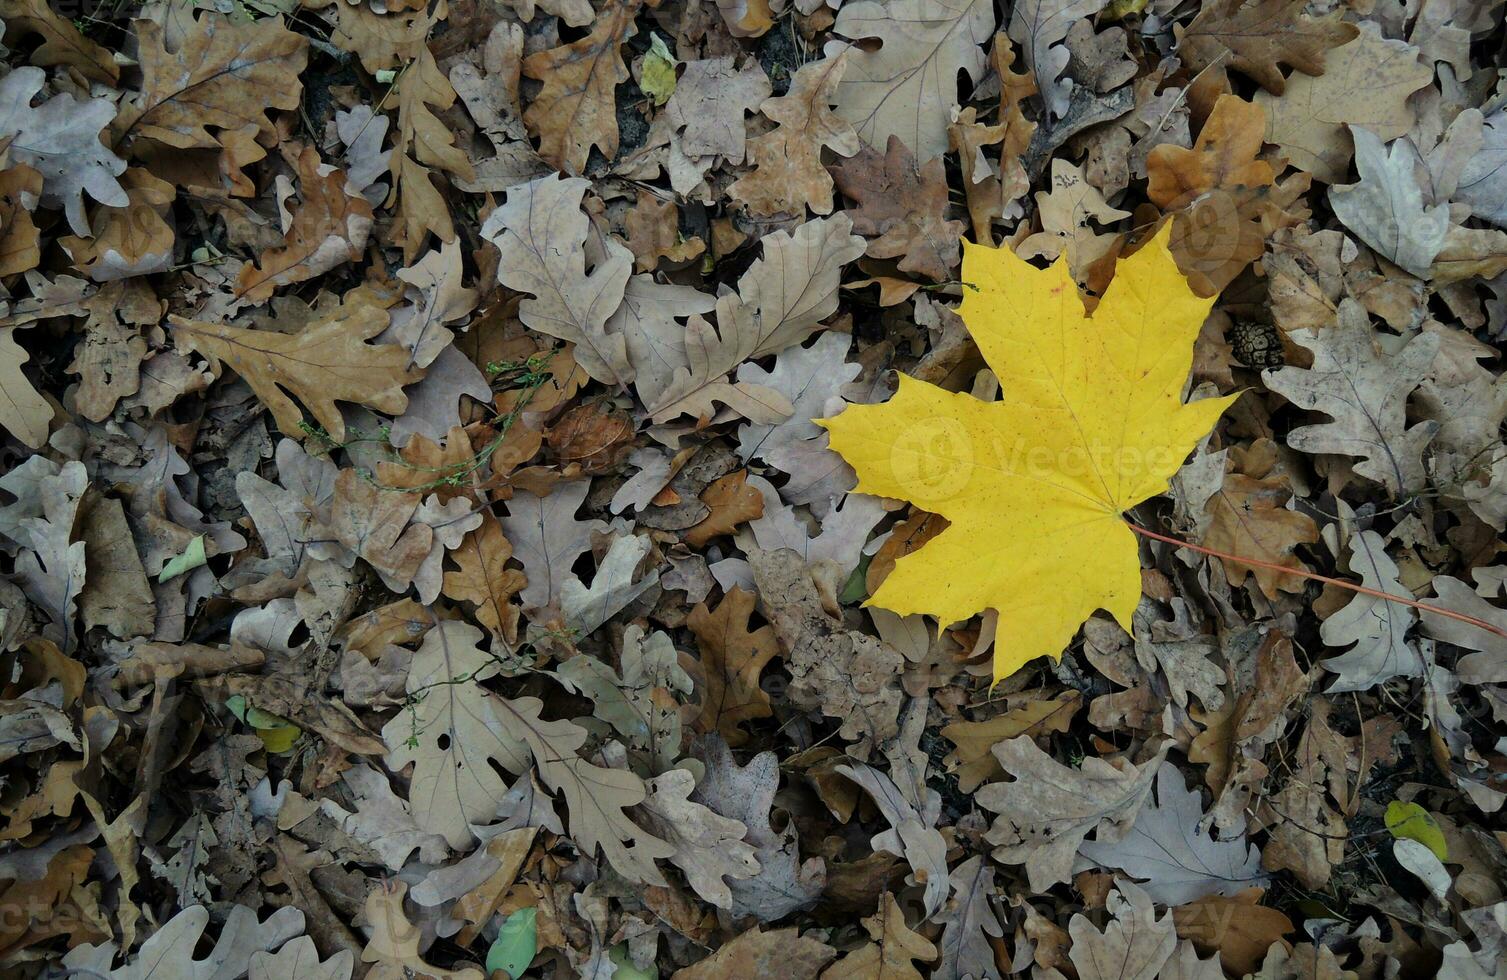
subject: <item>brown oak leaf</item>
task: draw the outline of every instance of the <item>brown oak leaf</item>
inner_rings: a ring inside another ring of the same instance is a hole
[[[526,578],[522,571],[506,567],[512,555],[512,547],[496,518],[488,513],[480,526],[466,535],[459,547],[449,554],[457,568],[445,572],[441,592],[449,598],[474,604],[476,620],[511,643],[516,637],[520,606],[509,600],[526,585]]]
[[[821,156],[824,147],[845,158],[857,152],[862,144],[851,124],[830,110],[851,49],[845,49],[798,69],[786,95],[766,100],[760,107],[762,114],[777,124],[772,131],[747,141],[747,153],[754,169],[734,182],[728,191],[731,197],[744,203],[752,214],[764,216],[788,212],[804,213],[806,206],[819,215],[832,213],[832,176],[822,167]]]
[[[1293,552],[1298,546],[1318,541],[1318,527],[1307,515],[1284,507],[1293,494],[1289,477],[1278,469],[1274,443],[1261,439],[1250,450],[1232,449],[1223,485],[1204,505],[1211,522],[1200,543],[1211,548],[1297,569],[1307,568]],[[1225,558],[1220,561],[1230,585],[1238,586],[1252,574],[1265,595],[1275,600],[1279,591],[1299,592],[1304,588],[1304,580],[1269,569],[1249,566]]]
[[[940,281],[948,278],[960,260],[960,238],[966,225],[961,221],[947,219],[948,189],[943,158],[938,155],[919,168],[915,156],[898,137],[891,135],[885,154],[864,145],[858,154],[832,167],[838,189],[861,206],[850,212],[855,232],[869,239],[866,253],[873,258],[899,258],[898,269]]]
[[[221,147],[221,141],[208,130],[237,131],[254,126],[260,140],[268,145],[277,137],[267,111],[298,109],[303,91],[299,76],[307,64],[308,40],[284,27],[279,17],[238,24],[219,14],[206,12],[194,21],[186,16],[177,22],[181,38],[174,41],[160,23],[144,19],[137,24],[143,89],[133,104],[125,108],[115,124],[122,135],[133,135],[157,141],[179,149]]]
[[[524,112],[525,125],[540,138],[539,155],[551,165],[574,176],[584,172],[591,149],[596,146],[609,161],[615,157],[620,143],[615,101],[615,87],[631,77],[619,48],[638,31],[634,22],[642,0],[629,0],[605,6],[592,32],[575,42],[531,55],[523,61],[523,75],[542,81],[543,88]]]
[[[336,401],[348,401],[391,414],[400,414],[408,403],[402,387],[420,379],[422,372],[407,369],[408,353],[402,346],[366,343],[388,326],[387,312],[364,303],[344,305],[292,334],[241,328],[171,316],[169,326],[179,348],[225,364],[242,377],[271,412],[282,434],[302,439],[300,401],[336,442],[345,441],[346,426]]]
[[[702,690],[700,709],[693,726],[700,732],[719,732],[729,745],[742,745],[749,736],[740,726],[747,721],[770,716],[772,712],[769,695],[758,683],[763,668],[780,652],[773,630],[766,625],[750,631],[748,623],[755,606],[755,595],[736,587],[727,592],[720,604],[712,611],[704,602],[691,611],[685,623],[696,637],[701,654],[699,662],[685,664]]]
[[[304,147],[297,157],[301,203],[294,212],[285,247],[261,253],[259,267],[251,262],[243,266],[236,281],[236,294],[257,302],[270,298],[278,287],[309,280],[347,262],[358,260],[364,251],[373,222],[373,208],[364,198],[346,194],[347,175],[343,171],[323,163],[316,148]]]

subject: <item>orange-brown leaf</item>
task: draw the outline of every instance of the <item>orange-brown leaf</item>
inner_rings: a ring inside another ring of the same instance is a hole
[[[748,624],[756,603],[755,594],[735,587],[727,593],[715,610],[709,610],[705,603],[700,604],[687,616],[686,624],[696,637],[701,655],[698,674],[702,696],[699,714],[693,725],[700,732],[720,732],[729,745],[742,745],[749,737],[740,727],[744,722],[772,715],[769,695],[758,685],[761,671],[780,651],[772,628],[766,625],[750,631]]]
[[[526,584],[526,577],[521,571],[507,567],[513,549],[496,518],[487,513],[481,526],[466,535],[460,547],[450,553],[450,558],[458,568],[444,573],[441,592],[452,599],[472,603],[476,608],[475,619],[494,633],[510,641],[515,639],[520,607],[509,600]]]
[[[540,138],[539,155],[552,166],[575,176],[584,172],[591,149],[596,146],[609,161],[616,156],[620,142],[615,103],[615,86],[631,77],[620,53],[621,45],[637,33],[634,21],[642,0],[627,0],[606,5],[591,33],[575,42],[531,55],[523,61],[523,75],[542,81],[543,87],[523,115],[526,126]]]

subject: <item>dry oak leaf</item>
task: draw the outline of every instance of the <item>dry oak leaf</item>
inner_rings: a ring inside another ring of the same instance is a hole
[[[1204,508],[1209,523],[1200,543],[1214,549],[1300,570],[1307,568],[1293,552],[1300,545],[1318,542],[1318,527],[1308,515],[1284,506],[1293,495],[1289,476],[1276,468],[1275,444],[1262,439],[1249,449],[1232,449],[1221,488],[1207,499]],[[1252,574],[1265,596],[1275,599],[1280,591],[1302,592],[1306,580],[1272,569],[1246,565],[1230,559],[1220,559],[1225,576],[1231,586],[1239,586]]]
[[[434,545],[435,534],[432,525],[414,520],[414,515],[420,504],[421,494],[389,490],[366,479],[355,469],[340,470],[335,483],[329,528],[336,540],[353,554],[367,561],[378,573],[389,588],[396,592],[405,592]],[[343,561],[347,568],[353,562]]]
[[[756,927],[723,945],[706,958],[673,974],[670,980],[724,980],[730,978],[780,977],[784,980],[816,980],[820,970],[836,955],[833,948],[815,939],[801,936],[795,927],[765,932]]]
[[[956,120],[948,127],[949,147],[957,154],[975,240],[992,242],[993,222],[1017,206],[1015,202],[1030,189],[1030,179],[1021,161],[1032,140],[1038,124],[1027,119],[1022,108],[1025,99],[1037,92],[1034,79],[1029,72],[1019,73],[1012,70],[1016,55],[1008,35],[995,36],[991,59],[1000,78],[1002,90],[997,125],[978,123],[978,109],[972,106],[959,109]],[[983,146],[1000,145],[1000,159],[997,166],[983,155]]]
[[[42,39],[42,43],[29,53],[29,59],[33,64],[46,67],[65,65],[76,69],[91,80],[113,86],[118,79],[120,70],[109,50],[84,36],[74,23],[51,9],[45,0],[0,0],[0,20],[4,25],[4,38],[13,49],[21,38],[35,36]]]
[[[884,893],[879,912],[860,921],[873,942],[856,949],[822,973],[821,980],[922,980],[912,961],[931,962],[939,955],[936,946],[907,925],[904,913],[892,894]]]
[[[1003,926],[995,909],[999,901],[994,867],[983,854],[976,854],[956,866],[949,875],[950,895],[947,905],[934,919],[944,928],[939,939],[941,962],[933,972],[934,980],[974,980],[999,975],[995,952],[990,940],[1003,937]]]
[[[634,425],[627,415],[615,410],[611,402],[592,402],[578,405],[568,410],[548,428],[543,437],[560,462],[579,467],[585,474],[596,475],[615,469],[629,453],[634,436]]]
[[[78,270],[97,282],[115,281],[167,271],[172,262],[175,234],[168,220],[170,208],[177,194],[173,185],[156,177],[143,168],[131,167],[123,175],[122,183],[129,202],[122,208],[100,207],[93,222],[96,233],[92,239],[69,236],[59,240]]]
[[[126,169],[126,163],[101,142],[100,135],[117,113],[113,103],[104,99],[78,100],[70,94],[56,94],[35,108],[30,104],[44,86],[47,77],[40,68],[18,67],[0,80],[0,143],[9,139],[8,152],[11,161],[31,167],[43,176],[42,205],[63,207],[73,234],[84,236],[91,234],[83,203],[83,192],[107,206],[124,207],[128,202],[127,194],[116,178]]]
[[[441,835],[455,847],[468,848],[474,836],[470,826],[494,819],[509,790],[492,761],[508,772],[523,775],[533,765],[542,784],[564,797],[570,813],[570,833],[584,853],[594,856],[599,846],[616,871],[631,881],[666,885],[654,860],[673,857],[675,848],[633,823],[625,811],[645,801],[645,783],[631,772],[595,766],[577,754],[588,738],[586,730],[570,720],[542,720],[543,703],[534,698],[502,699],[480,685],[500,670],[503,662],[479,647],[482,631],[462,621],[445,621],[431,629],[413,659],[406,685],[412,707],[391,719],[383,729],[389,769],[400,770],[413,764],[409,802],[418,827]]]
[[[542,81],[543,87],[523,115],[526,126],[540,137],[539,155],[554,168],[572,175],[584,173],[591,149],[596,146],[609,162],[618,155],[619,137],[614,88],[631,77],[620,53],[621,45],[636,34],[635,18],[642,0],[626,0],[604,6],[591,33],[575,42],[530,55],[523,62],[523,75]]]
[[[897,395],[884,405],[854,405],[822,423],[831,434],[831,445],[858,471],[858,492],[903,499],[949,520],[950,527],[917,551],[900,560],[869,602],[902,615],[925,612],[950,625],[991,607],[1000,613],[993,674],[999,680],[1038,656],[1057,657],[1093,610],[1104,607],[1127,629],[1142,592],[1138,546],[1120,513],[1165,490],[1186,455],[1209,430],[1233,398],[1212,398],[1184,405],[1180,397],[1192,362],[1193,342],[1214,301],[1195,296],[1168,251],[1166,230],[1120,265],[1093,317],[1086,314],[1064,258],[1039,271],[1008,250],[966,245],[962,278],[971,284],[959,312],[1010,400],[988,403],[901,376]]]
[[[30,354],[14,340],[16,327],[0,326],[0,426],[31,448],[38,449],[46,442],[53,414],[53,407],[35,388],[23,372],[21,367],[30,359]]]
[[[1095,293],[1101,293],[1113,271],[1112,263],[1123,244],[1123,237],[1114,232],[1102,233],[1096,230],[1095,224],[1109,224],[1131,216],[1128,212],[1110,206],[1100,191],[1089,182],[1081,168],[1062,158],[1052,160],[1050,191],[1039,191],[1035,196],[1043,230],[1024,239],[1017,246],[1017,253],[1025,258],[1066,256],[1073,279]]]
[[[350,980],[354,965],[354,955],[350,949],[341,949],[333,952],[329,959],[322,961],[313,940],[306,935],[289,941],[275,954],[262,950],[252,953],[249,962],[249,980]]]
[[[1071,52],[1063,42],[1075,23],[1098,12],[1104,5],[1097,0],[1019,0],[1013,7],[1008,29],[1009,36],[1022,46],[1025,64],[1031,71],[1049,116],[1056,120],[1067,113],[1074,86],[1072,82],[1059,78],[1071,60]]]
[[[738,526],[763,516],[765,503],[763,495],[757,487],[747,485],[748,470],[738,470],[713,481],[699,497],[710,509],[708,516],[687,530],[683,539],[694,548],[703,548],[712,538],[733,533]]]
[[[715,331],[706,321],[694,315],[684,335],[684,348],[668,384],[648,406],[653,420],[661,423],[688,413],[708,420],[715,414],[715,402],[727,404],[752,421],[774,425],[789,417],[793,409],[786,397],[773,389],[741,382],[730,384],[724,378],[746,360],[776,353],[805,340],[837,308],[842,266],[863,254],[864,240],[852,233],[851,219],[841,212],[829,218],[807,221],[792,232],[776,231],[760,240],[764,255],[753,263],[740,279],[738,293],[719,296],[716,306],[718,327]]]
[[[574,344],[577,363],[594,379],[609,385],[622,385],[634,377],[623,333],[608,333],[607,321],[621,305],[632,264],[632,253],[616,242],[608,241],[605,255],[593,256],[591,273],[587,272],[588,219],[581,209],[582,199],[590,184],[588,180],[551,174],[510,190],[505,203],[490,214],[480,231],[500,252],[497,276],[501,284],[530,296],[519,305],[519,319],[532,329]]]
[[[1355,150],[1355,166],[1360,179],[1354,184],[1330,186],[1329,200],[1337,218],[1372,249],[1413,276],[1429,277],[1430,269],[1445,244],[1452,226],[1447,202],[1427,206],[1414,169],[1419,153],[1410,140],[1396,140],[1387,147],[1368,129],[1351,126]]]
[[[1192,944],[1178,941],[1170,912],[1157,919],[1155,904],[1149,895],[1133,883],[1122,879],[1117,882],[1117,890],[1108,896],[1107,907],[1113,917],[1100,932],[1089,917],[1081,913],[1073,917],[1067,929],[1073,941],[1069,956],[1080,980],[1222,980],[1224,974],[1216,960],[1200,961]]]
[[[720,815],[703,804],[688,799],[696,787],[695,777],[686,769],[671,769],[645,783],[649,794],[638,808],[646,827],[666,840],[676,851],[668,860],[681,869],[688,883],[698,896],[720,908],[727,909],[733,906],[733,896],[726,879],[747,880],[760,872],[754,845],[743,842],[749,828],[740,821]]]
[[[771,95],[771,83],[757,60],[749,58],[739,70],[732,56],[688,61],[664,112],[673,129],[680,131],[679,150],[692,159],[714,156],[723,157],[728,163],[742,164],[747,145],[745,113],[754,111]]]
[[[391,415],[400,415],[408,404],[402,387],[420,379],[422,372],[407,369],[408,352],[399,346],[366,343],[386,328],[389,319],[385,311],[363,304],[342,306],[292,334],[247,329],[171,316],[168,325],[180,350],[198,353],[213,361],[224,363],[242,377],[272,414],[280,432],[292,438],[302,438],[300,401],[336,442],[344,441],[347,428],[336,401],[360,404]]]
[[[1426,331],[1403,343],[1401,338],[1385,338],[1372,328],[1369,316],[1359,302],[1348,298],[1340,303],[1336,324],[1314,331],[1306,330],[1290,333],[1289,338],[1314,354],[1311,369],[1290,367],[1262,372],[1266,385],[1300,408],[1329,415],[1332,421],[1295,428],[1285,437],[1288,446],[1301,452],[1337,454],[1356,458],[1354,473],[1383,485],[1394,499],[1421,490],[1427,478],[1422,455],[1442,424],[1430,418],[1407,428],[1407,403],[1410,395],[1426,378],[1440,345],[1440,334]]]
[[[628,244],[636,259],[635,268],[640,272],[652,272],[663,258],[673,266],[684,265],[703,253],[706,243],[699,237],[686,238],[679,230],[679,211],[673,200],[662,200],[655,194],[640,187],[636,203],[624,220],[624,228],[628,237]]]
[[[33,220],[33,207],[27,205],[41,196],[45,184],[40,172],[23,164],[13,164],[0,171],[0,276],[9,277],[18,275],[36,268],[41,258],[39,232]]]
[[[1425,659],[1407,641],[1407,634],[1417,620],[1417,613],[1409,606],[1358,593],[1346,605],[1326,617],[1320,626],[1320,637],[1326,647],[1334,649],[1349,648],[1339,655],[1323,661],[1323,668],[1339,675],[1328,688],[1327,692],[1344,692],[1365,690],[1398,676],[1417,677],[1426,673]],[[1396,563],[1386,553],[1384,539],[1374,530],[1364,530],[1350,538],[1348,565],[1351,573],[1361,577],[1363,585],[1371,589],[1396,595],[1405,593]]]
[[[873,258],[899,258],[898,269],[939,281],[947,279],[960,260],[960,238],[966,225],[961,221],[948,219],[948,189],[943,159],[939,155],[918,168],[917,161],[898,136],[891,136],[885,154],[864,146],[857,155],[833,167],[833,174],[842,193],[860,205],[850,212],[855,232],[870,239],[866,253]]]
[[[1294,930],[1294,924],[1279,910],[1258,904],[1264,890],[1260,888],[1249,888],[1234,896],[1210,895],[1171,909],[1178,937],[1192,942],[1201,953],[1217,952],[1225,968],[1240,976],[1255,972],[1273,943],[1285,943],[1282,937]]]
[[[1088,834],[1097,830],[1096,840],[1103,843],[1121,840],[1130,830],[1149,793],[1167,747],[1139,767],[1121,759],[1111,761],[1089,756],[1078,769],[1061,764],[1045,753],[1026,735],[998,743],[993,750],[1003,769],[1015,778],[1011,781],[986,784],[975,795],[980,806],[1000,814],[985,838],[994,845],[993,858],[1001,863],[1025,866],[1032,891],[1040,893],[1071,878],[1076,853]]]
[[[817,214],[830,214],[833,208],[832,178],[820,162],[824,147],[843,157],[852,156],[862,145],[852,126],[829,108],[851,52],[845,46],[822,60],[806,64],[797,71],[786,95],[768,99],[760,106],[761,113],[777,124],[773,130],[747,141],[746,150],[753,169],[727,188],[732,199],[743,202],[752,214],[765,216],[794,211],[803,216],[807,207]]]
[[[365,973],[366,980],[485,980],[486,974],[476,968],[449,970],[430,965],[421,957],[420,948],[424,938],[422,929],[410,921],[402,906],[408,887],[406,883],[384,881],[372,889],[365,902],[363,917],[370,932],[367,944],[361,955],[361,962],[372,965]]]
[[[235,293],[253,302],[261,302],[270,298],[278,287],[310,280],[342,264],[360,259],[368,240],[374,217],[372,205],[362,197],[346,194],[347,176],[345,172],[322,161],[317,150],[312,146],[303,148],[297,159],[300,203],[294,212],[284,247],[262,252],[259,267],[251,262],[243,265],[237,278]]]
[[[924,162],[947,152],[950,112],[958,100],[958,74],[963,71],[974,85],[982,79],[987,64],[984,49],[996,27],[994,4],[988,0],[929,0],[921,4],[906,0],[861,0],[841,6],[833,31],[851,40],[879,39],[879,47],[854,49],[849,69],[837,91],[837,111],[869,146],[879,150],[895,135]],[[826,53],[831,54],[835,47],[829,43]]]
[[[757,602],[753,593],[734,586],[713,611],[703,601],[687,615],[686,625],[696,637],[701,655],[699,662],[687,662],[683,664],[696,679],[701,692],[700,708],[693,725],[698,732],[718,732],[730,746],[746,743],[748,735],[740,726],[745,722],[773,715],[769,693],[760,686],[759,679],[764,667],[780,652],[773,629],[767,624],[751,631],[747,624]]]
[[[413,262],[430,231],[442,242],[454,242],[456,235],[447,204],[431,179],[429,167],[438,167],[460,180],[471,181],[476,175],[467,153],[456,144],[454,133],[434,112],[448,110],[458,98],[447,77],[441,72],[427,47],[422,47],[418,56],[400,75],[395,87],[398,110],[397,141],[389,156],[393,180],[387,203],[398,205],[393,230],[394,241],[403,246],[405,262]]]
[[[1325,74],[1325,52],[1351,39],[1355,29],[1341,21],[1339,10],[1319,18],[1301,16],[1306,0],[1211,0],[1186,27],[1175,26],[1177,53],[1192,74],[1206,69],[1222,71],[1233,67],[1256,81],[1269,92],[1283,94],[1287,81],[1280,70],[1284,63],[1312,77]]]
[[[122,138],[131,134],[160,142],[178,149],[222,147],[222,142],[208,130],[239,131],[254,128],[259,139],[271,143],[276,133],[266,113],[272,109],[293,110],[300,105],[302,86],[299,77],[307,62],[308,42],[302,35],[286,30],[278,17],[240,24],[216,13],[205,13],[185,26],[174,48],[161,25],[149,20],[136,21],[143,83],[135,102],[124,108],[114,127]]]
[[[1170,144],[1158,145],[1147,155],[1148,198],[1165,212],[1174,213],[1170,246],[1180,268],[1203,296],[1217,293],[1265,251],[1265,231],[1261,222],[1266,193],[1277,177],[1271,165],[1258,157],[1264,140],[1266,117],[1261,108],[1231,95],[1219,96],[1192,149]]]
[[[1281,147],[1290,162],[1330,185],[1344,178],[1354,149],[1347,125],[1364,127],[1384,141],[1405,135],[1415,120],[1415,112],[1407,103],[1412,93],[1432,83],[1433,69],[1420,63],[1417,49],[1403,42],[1380,37],[1369,23],[1356,38],[1328,53],[1323,76],[1293,75],[1279,97],[1264,91],[1256,93],[1256,101],[1269,115],[1265,140]]]
[[[1067,691],[1052,698],[1027,698],[1019,694],[1008,698],[1009,710],[993,719],[977,722],[956,722],[943,728],[940,733],[957,747],[947,760],[954,764],[950,771],[956,774],[960,791],[970,793],[986,781],[996,779],[1004,774],[991,750],[999,742],[1024,735],[1035,737],[1054,732],[1066,732],[1074,716],[1082,705],[1082,695],[1075,691]]]

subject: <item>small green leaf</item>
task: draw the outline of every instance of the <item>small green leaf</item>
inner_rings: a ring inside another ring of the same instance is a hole
[[[165,563],[159,573],[158,582],[162,583],[207,564],[205,541],[205,535],[201,534],[194,537],[182,554]]]
[[[1107,21],[1119,20],[1132,15],[1140,14],[1147,5],[1147,0],[1113,0],[1105,9],[1101,17]]]
[[[496,939],[489,949],[485,962],[486,969],[489,973],[499,970],[505,971],[508,977],[517,978],[526,970],[537,953],[537,908],[529,907],[514,911],[503,923]]]
[[[839,595],[839,602],[844,604],[861,602],[867,598],[868,594],[866,583],[868,568],[872,560],[870,555],[861,555],[858,565],[844,585]]]
[[[609,960],[617,966],[613,976],[614,980],[659,980],[659,974],[656,968],[652,966],[646,970],[638,968],[633,962],[629,953],[626,943],[620,943],[609,950]]]
[[[242,722],[253,728],[269,753],[280,754],[290,750],[302,734],[302,729],[296,724],[281,716],[253,706],[242,695],[234,695],[225,701],[226,708]]]
[[[1395,838],[1413,840],[1425,845],[1441,862],[1448,861],[1448,846],[1441,829],[1433,817],[1418,803],[1405,803],[1395,800],[1388,805],[1384,818],[1386,826]]]
[[[640,89],[654,101],[655,106],[663,106],[674,93],[677,81],[675,71],[677,61],[657,32],[651,36],[651,47],[644,57],[640,82]]]

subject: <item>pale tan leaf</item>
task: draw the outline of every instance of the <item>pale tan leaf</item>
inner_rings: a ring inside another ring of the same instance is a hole
[[[592,378],[610,385],[624,384],[634,376],[622,333],[608,333],[607,322],[621,303],[633,260],[630,252],[618,243],[608,242],[606,255],[597,258],[589,274],[587,249],[588,221],[580,206],[590,181],[551,174],[510,191],[506,202],[490,215],[480,231],[501,253],[497,276],[502,285],[530,295],[518,307],[522,323],[540,332],[575,344],[576,361]]]
[[[856,50],[837,93],[837,113],[854,126],[860,138],[872,148],[883,150],[891,136],[898,136],[922,163],[947,151],[947,129],[951,110],[958,100],[957,76],[964,71],[975,84],[982,78],[987,63],[983,47],[993,35],[996,22],[992,0],[931,0],[927,2],[859,0],[843,4],[834,27],[835,33],[854,40],[879,39],[879,47]]]
[[[747,154],[754,168],[731,185],[727,193],[757,215],[770,215],[788,212],[804,215],[806,207],[819,214],[832,213],[832,178],[822,165],[822,150],[827,147],[840,156],[852,156],[861,146],[853,127],[829,108],[849,57],[849,49],[843,48],[820,61],[803,65],[796,73],[786,95],[765,100],[759,110],[776,124],[774,129],[747,142]]]

